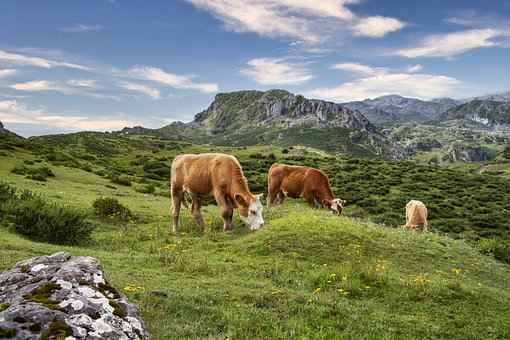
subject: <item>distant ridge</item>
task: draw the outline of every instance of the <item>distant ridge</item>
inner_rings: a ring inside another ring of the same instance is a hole
[[[510,124],[510,102],[504,102],[489,100],[476,99],[451,109],[446,112],[442,115],[442,119],[448,120],[455,119],[464,119],[474,121],[489,126],[506,125]]]
[[[423,121],[437,119],[441,114],[461,103],[451,98],[441,98],[430,101],[426,101],[414,98],[409,98],[396,95],[388,95],[373,99],[344,103],[342,105],[351,109],[360,111],[372,122],[378,124],[399,121]]]
[[[2,122],[0,122],[0,135],[6,135],[18,138],[24,138],[10,131],[5,128]]]

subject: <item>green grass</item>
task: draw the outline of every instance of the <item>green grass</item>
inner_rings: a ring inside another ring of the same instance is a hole
[[[66,250],[73,254],[97,257],[102,263],[111,283],[139,305],[154,339],[225,339],[309,338],[314,339],[345,338],[434,338],[483,339],[510,338],[510,267],[478,252],[463,241],[433,234],[419,234],[378,226],[364,219],[333,216],[326,211],[310,209],[301,202],[289,200],[284,205],[265,212],[266,227],[257,232],[249,232],[236,215],[234,233],[224,234],[216,206],[207,206],[202,210],[209,230],[204,234],[199,233],[188,211],[183,211],[181,232],[176,236],[169,233],[169,199],[165,196],[140,193],[133,187],[117,186],[113,189],[109,179],[87,171],[48,163],[56,177],[40,183],[9,172],[14,166],[38,157],[23,149],[9,150],[10,156],[0,156],[0,177],[19,188],[36,191],[52,202],[69,205],[90,213],[90,218],[97,226],[89,242],[78,246],[58,246],[30,241],[12,232],[6,227],[0,227],[0,269],[5,269],[24,258]],[[115,197],[139,218],[123,223],[93,218],[91,205],[98,197]],[[266,167],[266,161],[249,155],[260,153],[266,155],[271,149],[259,147],[234,150],[252,172],[249,178],[262,180],[256,169]],[[317,157],[326,163],[326,156],[311,152],[311,156],[302,150],[291,150],[290,157],[306,155],[308,162]],[[110,159],[118,167],[128,166],[137,150],[128,155]],[[207,150],[208,146],[186,146],[199,152]],[[133,177],[143,176],[142,168],[135,168]],[[347,212],[352,215],[359,208],[351,206]],[[273,150],[277,157],[281,156],[280,150]],[[177,151],[166,152],[166,157]]]

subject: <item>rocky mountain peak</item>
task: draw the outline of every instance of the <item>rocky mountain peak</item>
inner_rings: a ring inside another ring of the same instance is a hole
[[[284,90],[275,89],[266,92],[256,91],[240,91],[229,93],[218,94],[208,109],[195,116],[195,123],[215,133],[222,132],[230,128],[249,128],[254,126],[275,127],[293,127],[297,126],[318,127],[339,127],[355,129],[366,131],[375,131],[374,127],[363,114],[332,102],[305,98],[301,95],[296,95]]]

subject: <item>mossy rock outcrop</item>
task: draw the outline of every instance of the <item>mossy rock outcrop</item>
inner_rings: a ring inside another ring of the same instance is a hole
[[[91,257],[75,257],[63,251],[52,255],[33,258],[16,264],[13,268],[0,274],[0,333],[0,337],[19,339],[57,339],[71,337],[78,339],[147,339],[149,335],[137,307],[129,302],[126,297],[109,284],[98,261]]]

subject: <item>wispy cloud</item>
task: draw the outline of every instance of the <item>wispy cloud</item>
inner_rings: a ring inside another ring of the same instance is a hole
[[[97,80],[91,79],[73,79],[68,81],[67,80],[67,84],[74,87],[78,87],[90,89],[94,89],[99,88],[99,86]]]
[[[13,84],[9,87],[16,90],[26,92],[57,92],[66,95],[75,95],[86,96],[92,98],[120,101],[122,98],[116,95],[94,92],[92,91],[98,88],[97,84],[95,80],[85,80],[70,80],[66,82],[51,81],[45,80],[34,80],[26,82]]]
[[[0,69],[0,78],[3,78],[11,76],[17,73],[18,72],[14,69]]]
[[[159,90],[142,84],[139,84],[131,82],[125,82],[127,81],[119,83],[119,87],[120,87],[129,91],[141,93],[150,97],[154,99],[160,99],[161,95]]]
[[[460,31],[452,33],[431,35],[425,38],[415,46],[400,49],[389,54],[408,58],[431,57],[453,57],[475,49],[482,48],[496,47],[501,45],[496,38],[505,37],[510,37],[510,31],[489,28],[485,29],[475,29]]]
[[[65,94],[71,94],[72,90],[65,86],[59,84],[55,82],[44,80],[35,80],[22,83],[18,83],[11,85],[11,88],[20,91],[36,92],[49,91],[54,91],[61,92]]]
[[[281,37],[295,39],[311,44],[317,44],[334,35],[334,32],[345,30],[354,32],[358,36],[380,37],[404,27],[404,23],[397,19],[378,16],[363,18],[359,17],[346,6],[360,2],[360,0],[323,0],[319,1],[301,0],[259,0],[255,1],[233,0],[186,0],[199,8],[209,11],[225,24],[226,28],[235,32],[253,32],[262,36],[273,37]]]
[[[138,123],[127,119],[122,116],[114,116],[102,117],[99,119],[89,117],[63,114],[50,112],[44,108],[36,108],[30,107],[23,103],[17,100],[5,100],[0,102],[0,121],[8,123],[31,124],[50,126],[70,129],[75,130],[104,130],[119,129],[123,127],[136,125]]]
[[[313,78],[313,77],[309,70],[306,68],[304,63],[293,63],[289,62],[285,59],[271,58],[257,58],[257,59],[248,60],[246,69],[241,70],[241,74],[248,76],[258,83],[264,85],[295,85],[304,83]]]
[[[376,68],[358,63],[339,63],[334,65],[330,68],[334,69],[346,71],[357,74],[366,75],[373,75],[382,74],[386,73],[386,70],[382,68]]]
[[[23,54],[13,53],[2,50],[0,50],[0,61],[6,62],[11,64],[20,65],[24,65],[45,68],[62,67],[75,69],[86,70],[92,70],[91,68],[78,64],[61,61],[50,60],[45,58],[27,55]]]
[[[116,71],[115,73],[120,76],[124,76],[137,79],[148,80],[178,89],[190,90],[194,90],[206,93],[213,93],[218,92],[219,88],[217,84],[213,83],[207,83],[193,82],[196,76],[192,75],[180,75],[168,72],[160,68],[149,66],[137,66],[139,67],[134,67],[126,71]]]
[[[422,69],[423,71],[423,66],[421,64],[417,64],[415,65],[411,65],[407,68],[407,72],[412,73],[416,73],[421,71]]]
[[[78,33],[97,32],[102,30],[105,28],[101,25],[92,25],[76,24],[74,25],[58,29],[62,32],[71,33]]]
[[[359,77],[356,80],[344,83],[335,87],[326,87],[314,89],[306,93],[310,96],[340,102],[359,100],[397,93],[404,96],[415,97],[427,99],[454,95],[456,90],[461,85],[460,81],[454,78],[442,75],[437,75],[418,73],[405,73],[382,68],[374,68],[370,66],[354,63],[338,64],[339,65],[357,65],[354,67],[337,67],[335,68],[350,72]]]

